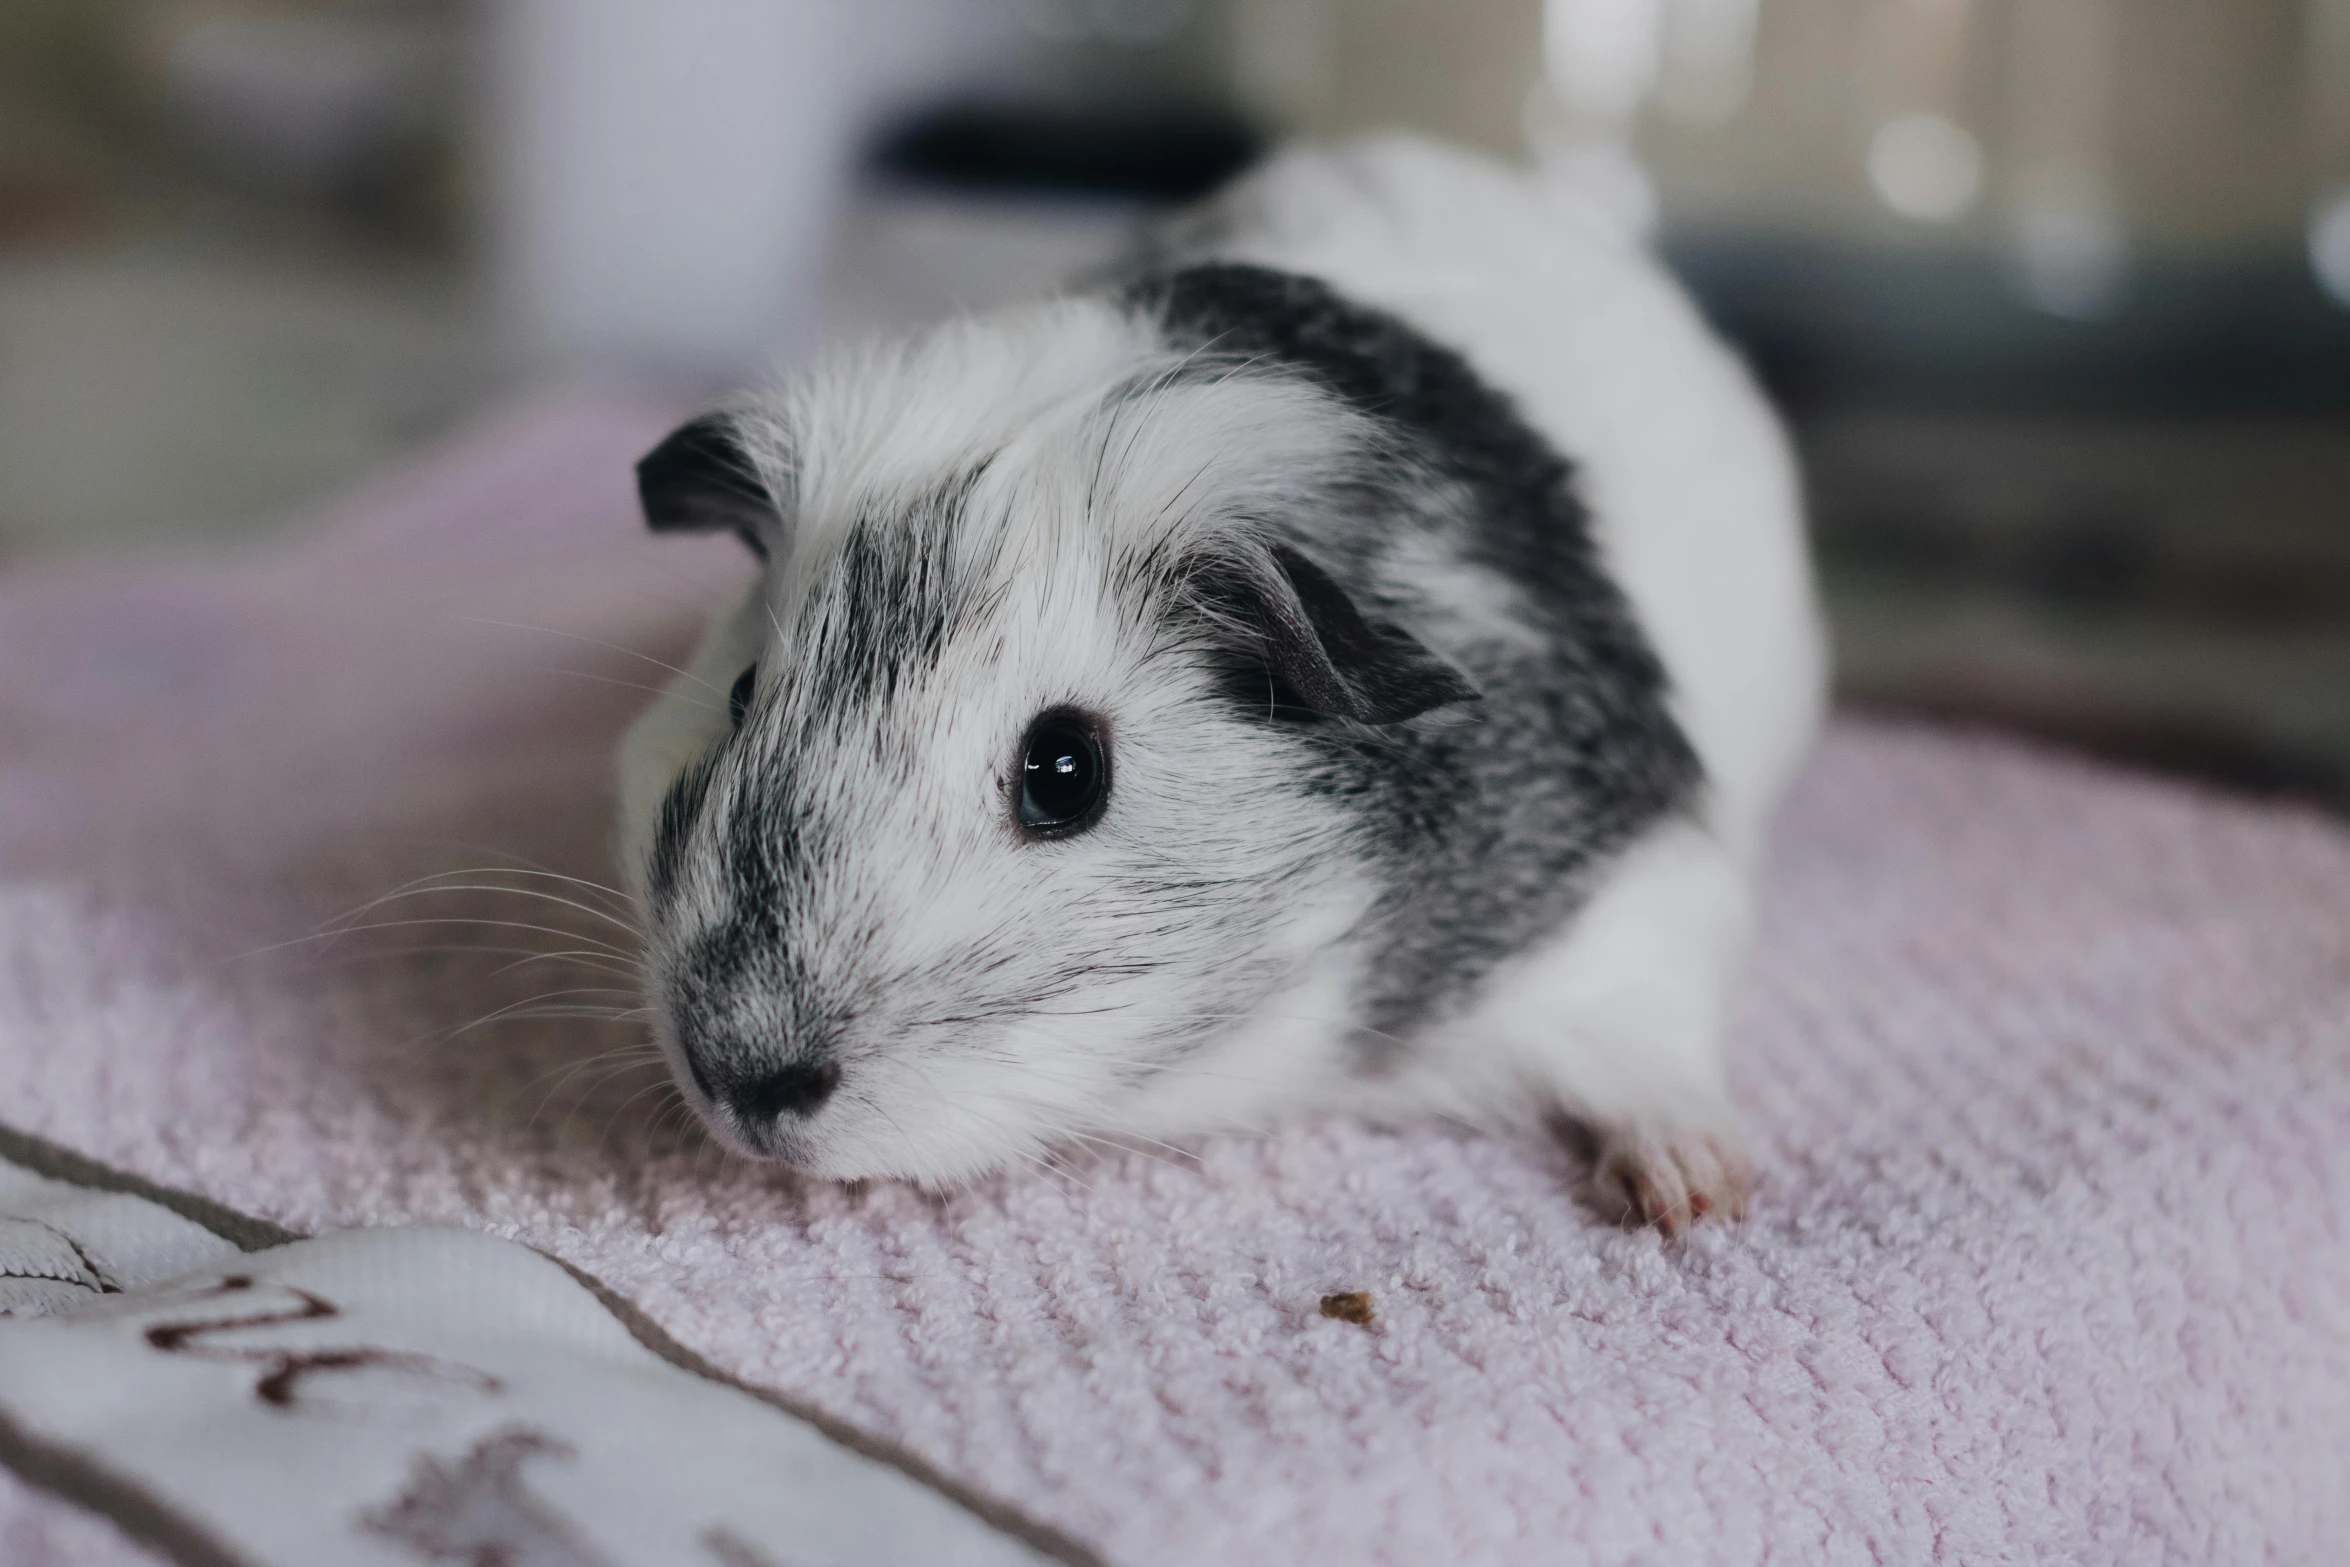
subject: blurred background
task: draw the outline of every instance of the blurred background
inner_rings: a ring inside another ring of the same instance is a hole
[[[0,571],[47,559],[261,541],[345,484],[499,403],[581,377],[629,377],[697,391],[788,363],[817,344],[1024,294],[1114,255],[1140,221],[1234,172],[1272,138],[1411,125],[1597,183],[1638,217],[1787,411],[1802,445],[1848,699],[2000,723],[2234,783],[2350,804],[2350,0],[0,0]]]

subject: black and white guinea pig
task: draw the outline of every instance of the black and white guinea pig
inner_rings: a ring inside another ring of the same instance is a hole
[[[1114,285],[944,326],[904,346],[850,355],[685,425],[639,466],[652,527],[738,531],[765,569],[623,746],[624,849],[648,940],[643,962],[661,1040],[685,1094],[724,1143],[828,1177],[957,1182],[1080,1137],[1169,1139],[1322,1108],[1588,1128],[1602,1204],[1667,1227],[1742,1207],[1746,1175],[1723,1073],[1724,1006],[1746,943],[1762,827],[1816,727],[1824,663],[1789,452],[1759,394],[1634,237],[1534,180],[1465,153],[1399,140],[1281,156],[1182,222]]]

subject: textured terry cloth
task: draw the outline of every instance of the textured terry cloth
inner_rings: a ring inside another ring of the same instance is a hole
[[[160,1550],[256,1567],[402,1567],[418,1558],[505,1567],[852,1567],[1100,1567],[1088,1553],[946,1491],[936,1479],[689,1361],[589,1283],[533,1249],[457,1227],[356,1228],[249,1252],[145,1196],[49,1178],[8,1158],[26,1139],[0,1137],[0,1238],[14,1237],[17,1265],[45,1269],[0,1319],[0,1457],[100,1511],[131,1503]]]
[[[1673,1240],[1606,1227],[1572,1202],[1569,1154],[1435,1125],[1388,1131],[1339,1122],[1027,1169],[943,1198],[887,1184],[838,1189],[730,1160],[682,1128],[651,1074],[567,1070],[636,1036],[590,1019],[487,1014],[546,992],[622,985],[593,957],[512,967],[511,949],[597,953],[627,936],[599,916],[491,891],[388,904],[364,918],[511,918],[586,938],[471,925],[406,926],[251,954],[428,872],[531,864],[608,881],[606,748],[648,681],[684,646],[694,609],[746,569],[731,541],[641,539],[626,468],[669,411],[590,394],[511,416],[251,559],[194,568],[97,567],[0,579],[0,1122],[305,1232],[368,1223],[458,1223],[529,1242],[596,1275],[725,1372],[824,1409],[1136,1567],[1157,1563],[2340,1562],[2350,1525],[2350,833],[2312,814],[2244,805],[1971,736],[1848,719],[1836,725],[1783,820],[1733,1044],[1733,1081],[1761,1172],[1751,1219]],[[0,1479],[0,1544],[13,1560],[136,1560],[106,1526]],[[1324,1294],[1369,1292],[1367,1325],[1321,1315]]]

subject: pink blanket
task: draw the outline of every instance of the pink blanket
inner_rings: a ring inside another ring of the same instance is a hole
[[[0,581],[0,1121],[297,1229],[451,1221],[522,1240],[590,1270],[724,1370],[821,1406],[1128,1563],[2332,1562],[2350,1534],[2350,833],[2311,814],[2236,804],[1973,737],[1850,719],[1837,726],[1786,817],[1732,1060],[1762,1175],[1752,1218],[1676,1241],[1604,1227],[1572,1202],[1565,1153],[1433,1127],[1394,1133],[1326,1123],[1169,1154],[1097,1153],[941,1198],[891,1186],[809,1187],[707,1148],[644,1067],[611,951],[629,940],[595,893],[541,872],[608,881],[606,748],[714,589],[743,569],[728,544],[640,539],[626,469],[671,411],[590,392],[508,417],[251,560],[20,574]],[[0,1558],[121,1561],[141,1553],[98,1522],[0,1475]],[[297,940],[368,900],[441,871],[458,887],[380,904],[335,942]],[[1367,1325],[1321,1315],[1324,1294],[1369,1292]]]

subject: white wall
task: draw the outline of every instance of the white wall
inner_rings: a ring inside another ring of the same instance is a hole
[[[541,369],[625,368],[718,379],[808,345],[818,319],[817,284],[857,141],[878,111],[930,90],[1012,79],[1030,53],[1012,0],[496,0],[490,54],[490,231],[501,322],[528,361]]]

